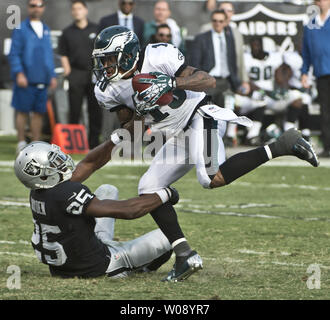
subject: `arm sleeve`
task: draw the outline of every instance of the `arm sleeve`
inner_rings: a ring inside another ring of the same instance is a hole
[[[54,54],[52,44],[50,33],[51,31],[47,25],[43,24],[43,28],[48,31],[49,36],[44,38],[44,41],[48,41],[48,43],[45,43],[47,55],[46,53],[46,62],[48,69],[50,73],[50,78],[54,78],[57,76],[55,70]]]
[[[51,40],[50,41],[49,45],[50,50],[49,54],[50,58],[50,66],[52,74],[52,78],[56,78],[57,76],[56,72],[55,71],[54,53],[53,50]]]
[[[20,72],[24,72],[24,70],[22,62],[22,56],[24,48],[24,41],[22,35],[22,31],[19,29],[14,29],[12,36],[12,40],[10,52],[8,56],[12,74],[16,75],[16,74]]]
[[[66,41],[65,32],[64,30],[63,33],[60,38],[59,43],[58,51],[61,56],[67,56],[67,57],[69,56],[69,52]]]
[[[308,42],[308,37],[306,27],[304,29],[303,38],[302,55],[303,61],[303,65],[301,71],[302,74],[308,74],[309,69],[311,64],[311,60],[309,47]]]

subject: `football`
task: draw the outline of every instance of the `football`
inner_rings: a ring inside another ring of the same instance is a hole
[[[151,84],[140,83],[139,80],[141,78],[148,78],[153,79],[157,77],[148,73],[140,73],[142,74],[135,75],[132,80],[132,84],[134,91],[138,91],[140,93],[144,90],[148,88]],[[161,106],[167,105],[172,102],[173,98],[173,92],[171,91],[163,95],[157,100],[156,104],[160,105]]]

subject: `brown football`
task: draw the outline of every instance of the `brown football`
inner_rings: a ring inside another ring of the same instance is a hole
[[[151,84],[140,83],[139,80],[141,78],[148,78],[153,79],[157,77],[148,73],[140,73],[142,74],[135,75],[132,80],[132,84],[134,91],[138,91],[140,93],[144,90],[148,88]],[[167,105],[172,102],[173,98],[173,93],[174,92],[170,91],[160,97],[155,103],[161,106]]]

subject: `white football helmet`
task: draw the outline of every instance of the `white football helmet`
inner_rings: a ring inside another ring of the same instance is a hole
[[[75,168],[75,165],[71,157],[62,152],[59,146],[40,141],[36,141],[31,143],[21,150],[15,161],[14,168],[17,178],[27,187],[31,189],[46,189],[54,187],[58,184],[70,179]]]

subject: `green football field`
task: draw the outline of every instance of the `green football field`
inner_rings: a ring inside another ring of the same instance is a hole
[[[149,274],[137,274],[125,279],[112,279],[105,277],[87,280],[81,279],[62,279],[50,277],[47,266],[40,263],[35,256],[30,243],[33,228],[31,212],[28,206],[28,190],[18,182],[13,172],[12,162],[15,151],[15,139],[11,137],[0,137],[0,299],[66,299],[156,300],[169,299],[181,300],[240,299],[330,299],[330,169],[328,165],[322,165],[318,168],[304,165],[302,161],[289,158],[261,167],[226,187],[214,190],[205,190],[198,184],[194,170],[173,185],[180,191],[181,200],[176,207],[181,226],[191,245],[203,258],[204,268],[184,282],[166,283],[160,281],[172,267],[174,257],[156,272]],[[102,169],[85,182],[94,191],[102,183],[114,184],[120,190],[120,200],[136,196],[139,178],[147,170],[147,166],[128,166],[110,165]],[[151,217],[147,216],[131,221],[116,221],[116,240],[125,241],[139,236],[157,227]],[[13,270],[20,271],[20,281],[13,279]],[[82,157],[75,156],[76,161]]]

